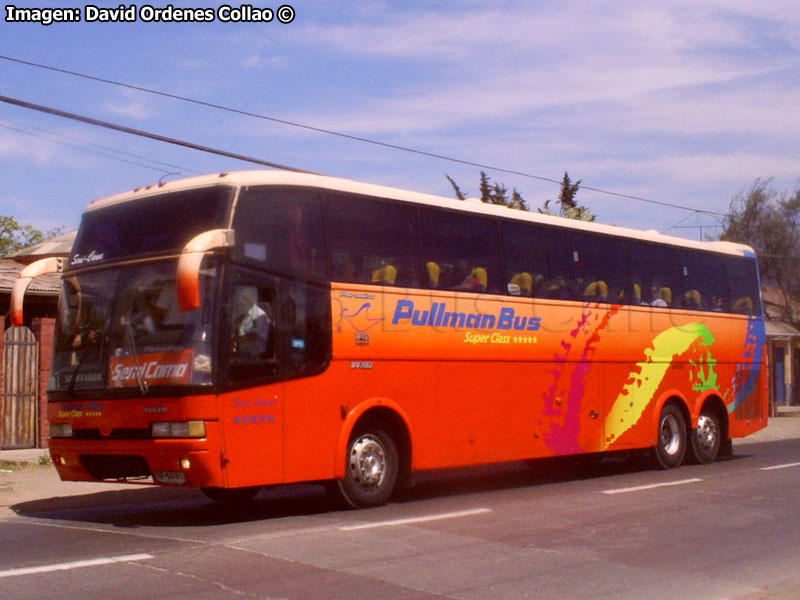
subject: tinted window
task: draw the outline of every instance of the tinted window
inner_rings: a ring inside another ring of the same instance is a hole
[[[148,254],[180,252],[191,239],[204,231],[227,227],[232,187],[220,186],[164,194],[118,204],[85,213],[70,256],[70,265],[76,267],[84,265]]]
[[[726,257],[716,254],[686,251],[685,260],[687,275],[687,290],[682,299],[682,307],[692,310],[707,310],[728,312],[731,308],[730,299],[731,294],[725,265]]]
[[[631,242],[630,261],[631,275],[634,295],[641,298],[641,303],[661,307],[682,306],[682,300],[687,290],[684,269],[683,252],[678,248],[641,242]]]
[[[235,210],[234,225],[236,238],[237,256],[241,259],[262,263],[273,270],[294,272],[324,278],[326,265],[322,219],[321,196],[316,192],[294,188],[264,187],[242,188]]]
[[[628,243],[624,240],[612,237],[573,232],[571,236],[574,283],[577,299],[588,302],[635,303],[636,297],[633,293],[629,282],[628,259]]]
[[[498,223],[494,220],[471,215],[432,209],[422,209],[421,214],[421,227],[423,238],[425,269],[431,288],[477,292],[505,293],[506,284],[499,260],[500,248],[498,237]]]
[[[557,229],[539,225],[508,222],[503,224],[502,235],[506,264],[506,274],[508,278],[506,289],[513,295],[544,297],[555,297],[572,298],[572,290],[567,285],[570,272],[570,254],[568,250],[566,233]]]
[[[327,196],[327,223],[331,247],[332,279],[336,281],[409,287],[420,287],[421,275],[419,267],[419,235],[416,228],[416,207],[364,197],[340,195]]]
[[[758,278],[755,258],[725,257],[725,264],[731,291],[729,308],[731,312],[741,314],[758,314],[760,310],[760,296],[758,286]]]

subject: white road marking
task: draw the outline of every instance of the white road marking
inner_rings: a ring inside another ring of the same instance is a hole
[[[49,572],[70,570],[72,569],[135,561],[146,560],[154,557],[149,554],[142,553],[136,554],[85,560],[26,568],[22,568],[0,571],[0,578],[44,573]]]
[[[781,469],[796,467],[800,466],[800,462],[796,462],[794,463],[790,463],[778,465],[767,467],[760,468],[760,470],[765,471]]]
[[[663,487],[674,486],[700,482],[704,480],[697,478],[690,479],[646,485],[624,488],[605,490],[601,493],[610,495],[648,490]]]
[[[485,508],[476,509],[436,514],[424,516],[376,522],[353,525],[339,526],[338,529],[342,531],[350,531],[382,527],[402,525],[420,523],[448,519],[464,517],[493,512],[491,509]]]

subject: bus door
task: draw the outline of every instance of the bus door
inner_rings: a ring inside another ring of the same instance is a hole
[[[291,459],[293,469],[299,452],[303,458],[299,461],[320,461],[315,451],[326,434],[335,436],[339,429],[314,427],[315,411],[323,412],[318,402],[324,395],[310,377],[323,371],[329,363],[331,342],[330,287],[271,276],[252,270],[236,269],[230,289],[227,320],[230,337],[227,380],[232,390],[224,395],[225,442],[228,460],[228,486],[236,486],[278,483],[286,480],[286,460]],[[333,411],[333,416],[338,419],[339,411]]]
[[[222,409],[224,444],[223,461],[225,465],[226,485],[232,487],[282,482],[283,460],[283,395],[285,383],[281,382],[283,343],[277,308],[281,299],[278,280],[253,272],[241,270],[236,272],[224,316],[228,359],[227,379],[232,390],[222,395]]]

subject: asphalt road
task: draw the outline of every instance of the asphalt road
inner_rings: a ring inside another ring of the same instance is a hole
[[[17,515],[0,518],[0,598],[17,600],[50,598],[103,599],[353,598],[408,599],[630,598],[795,599],[800,589],[800,441],[788,440],[740,446],[735,458],[705,466],[686,466],[670,471],[652,471],[640,462],[612,460],[591,467],[541,461],[532,469],[522,463],[428,474],[419,479],[417,487],[386,507],[363,511],[338,511],[331,506],[320,487],[302,486],[265,491],[246,508],[221,508],[191,490],[174,492],[162,488],[107,491],[57,503],[34,501],[14,506]]]

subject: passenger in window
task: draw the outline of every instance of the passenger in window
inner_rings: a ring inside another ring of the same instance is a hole
[[[649,304],[650,306],[661,307],[668,307],[669,303],[668,299],[671,295],[669,288],[659,286],[654,284],[651,288],[651,298]]]
[[[431,289],[439,289],[441,272],[439,265],[436,262],[430,261],[426,263],[426,269],[428,277],[428,287]]]
[[[608,287],[606,283],[600,279],[589,284],[584,291],[584,300],[587,302],[592,302],[605,303],[608,299]]]
[[[691,310],[700,310],[702,307],[702,300],[700,292],[697,290],[691,290],[686,292],[684,296],[684,307]]]
[[[521,272],[514,275],[508,285],[508,290],[511,295],[529,297],[532,295],[533,287],[533,276],[527,272]]]
[[[558,276],[549,281],[546,285],[544,296],[549,299],[555,299],[568,300],[572,298],[572,293],[566,279],[562,276]]]
[[[262,355],[267,349],[269,338],[271,320],[268,312],[269,304],[265,302],[259,305],[258,290],[253,285],[236,288],[234,295],[234,321],[235,325],[234,336],[234,353],[247,355],[255,357]]]
[[[486,273],[485,269],[472,269],[466,259],[460,259],[456,262],[455,281],[462,281],[457,285],[453,286],[451,290],[474,292],[478,293],[486,291]]]
[[[753,314],[754,305],[753,300],[749,297],[742,297],[733,302],[733,312],[737,314]]]
[[[397,277],[397,270],[392,264],[387,264],[382,267],[374,271],[372,275],[372,283],[382,285],[386,285],[391,286],[395,285]]]

